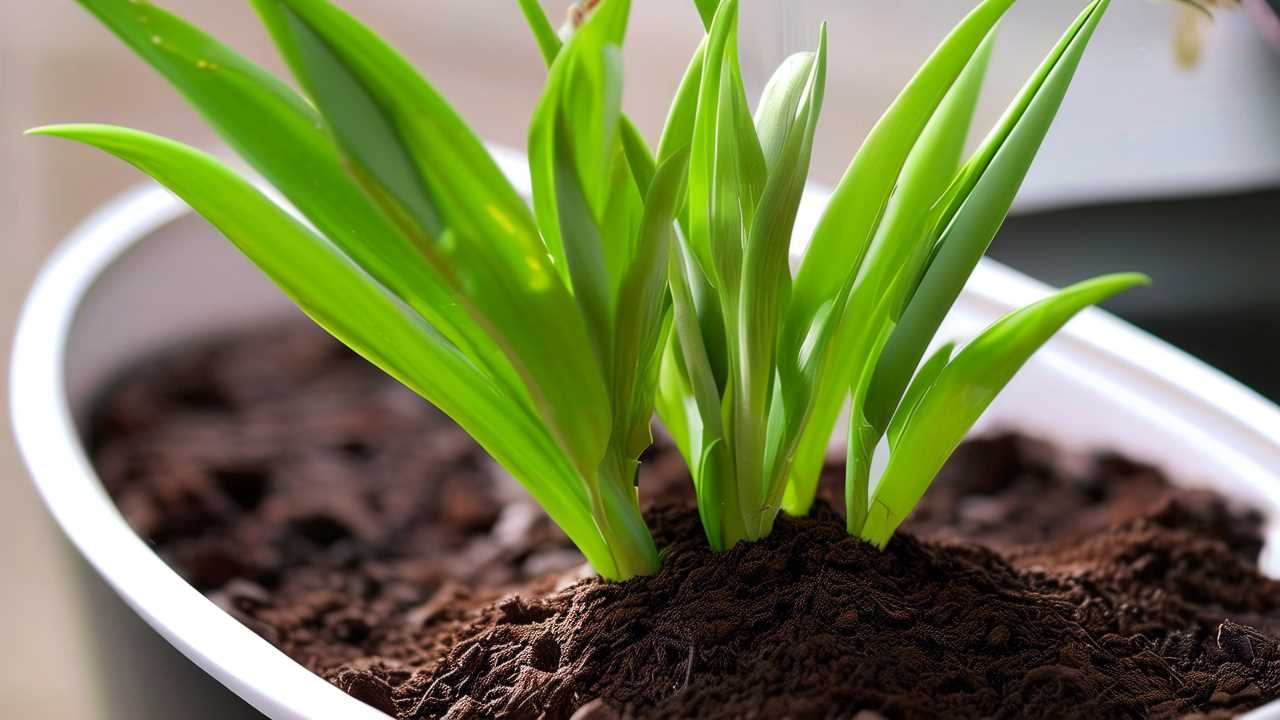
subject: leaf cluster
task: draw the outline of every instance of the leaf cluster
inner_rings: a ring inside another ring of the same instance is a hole
[[[738,0],[694,0],[707,32],[684,75],[655,153],[622,112],[622,60],[630,0],[604,0],[560,37],[535,0],[517,0],[549,69],[528,132],[532,206],[514,190],[471,129],[419,71],[379,36],[327,0],[251,0],[301,89],[300,93],[191,24],[140,0],[78,0],[171,82],[234,150],[293,207],[286,209],[219,160],[181,143],[134,130],[102,125],[60,125],[33,130],[93,145],[138,167],[189,202],[329,332],[448,414],[527,489],[606,579],[654,572],[659,556],[638,508],[635,481],[655,408],[689,464],[709,542],[720,549],[767,534],[779,510],[807,513],[840,406],[851,405],[848,491],[849,531],[883,546],[973,422],[1029,356],[1076,312],[1144,279],[1130,274],[1083,282],[999,321],[958,352],[948,343],[921,363],[944,317],[1005,216],[1108,0],[1090,1],[973,156],[959,160],[999,20],[1014,0],[984,0],[941,44],[870,133],[841,181],[794,276],[789,248],[825,91],[828,39],[782,63],[752,110],[743,85],[737,50]],[[870,454],[887,436],[890,461],[873,492],[869,486]]]

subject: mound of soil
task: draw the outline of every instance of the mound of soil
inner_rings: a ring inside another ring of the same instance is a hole
[[[678,454],[659,444],[646,459],[640,487],[665,562],[659,575],[616,585],[593,580],[566,539],[460,431],[423,402],[310,326],[299,323],[177,349],[133,370],[104,398],[94,425],[94,459],[108,488],[133,527],[180,573],[254,631],[347,692],[397,718],[948,717],[1227,717],[1280,696],[1280,586],[1257,573],[1261,519],[1202,491],[1172,488],[1157,469],[1113,455],[1059,457],[1049,445],[1011,434],[966,443],[951,460],[912,519],[882,553],[845,536],[839,514],[821,501],[810,518],[781,518],[771,538],[718,554],[707,551]],[[841,470],[833,464],[824,480],[823,497],[838,498]]]

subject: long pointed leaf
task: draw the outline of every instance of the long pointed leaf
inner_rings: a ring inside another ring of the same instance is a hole
[[[522,12],[538,46],[545,63],[550,66],[562,47],[562,43],[541,7],[538,0],[517,0]]]
[[[667,268],[675,237],[674,220],[683,197],[687,179],[688,152],[674,154],[659,168],[647,194],[643,221],[639,235],[636,255],[620,290],[613,352],[615,415],[621,418],[630,456],[637,456],[648,444],[657,363],[662,346],[667,289]]]
[[[726,0],[720,6],[707,39],[691,144],[688,243],[703,273],[722,296],[736,297],[744,240],[763,187],[766,173],[763,154],[747,106],[737,56],[738,0]]]
[[[868,363],[873,360],[895,306],[890,292],[904,285],[899,275],[927,259],[927,210],[944,194],[960,154],[986,64],[995,27],[1010,1],[988,0],[972,12],[943,42],[877,124],[859,150],[822,219],[796,278],[779,368],[788,379],[789,405],[807,408],[808,414],[793,441],[795,447],[786,505],[790,513],[806,513],[815,495],[818,476],[837,416],[848,395],[832,391],[831,384],[846,383],[863,392],[870,380]]]
[[[779,97],[766,92],[759,117],[769,129],[766,143],[777,146],[772,169],[751,228],[745,255],[738,330],[742,355],[739,391],[742,399],[740,426],[745,425],[752,437],[750,450],[763,458],[764,510],[771,513],[776,507],[786,478],[773,476],[774,457],[765,451],[772,410],[768,404],[774,396],[777,346],[791,288],[789,259],[792,231],[808,172],[814,136],[823,101],[827,56],[826,25],[821,28],[818,47],[805,74],[795,84],[801,88],[791,100],[792,91],[778,87]],[[784,119],[769,118],[770,112],[790,115]],[[785,416],[785,408],[775,411]]]
[[[555,172],[556,188],[555,192],[567,266],[575,293],[575,300],[586,318],[596,355],[602,364],[608,362],[611,349],[610,285],[602,252],[602,239],[589,205],[585,189],[574,158],[573,137],[564,114],[560,112],[557,117],[555,148],[556,153]]]
[[[796,336],[802,336],[811,318],[828,299],[835,296],[850,274],[856,272],[862,256],[871,240],[876,224],[910,150],[936,108],[982,42],[1014,0],[985,0],[952,31],[921,68],[868,135],[836,189],[812,239],[797,276],[797,289],[792,311],[797,325]]]
[[[962,174],[955,215],[942,232],[937,254],[926,271],[879,360],[867,405],[868,420],[876,427],[884,427],[910,375],[974,268],[1000,227],[1064,97],[1084,50],[1107,6],[1106,0],[1088,6],[1033,76],[1007,114]]]
[[[1134,286],[1148,283],[1147,277],[1136,274],[1116,274],[1081,282],[999,320],[962,349],[940,373],[907,420],[874,495],[862,538],[883,548],[898,525],[908,516],[944,463],[985,409],[1029,358],[1077,312]]]
[[[420,252],[373,203],[349,175],[318,114],[282,82],[194,26],[156,6],[121,0],[78,0],[125,43],[173,84],[232,147],[269,181],[331,241],[456,344],[477,359],[514,395],[529,398],[519,378],[496,346],[476,326]]]
[[[712,24],[714,16],[720,0],[693,0],[705,29],[709,30]]]
[[[62,137],[95,146],[132,164],[169,187],[218,228],[304,310],[330,333],[447,413],[520,480],[593,562],[609,573],[611,558],[589,516],[582,487],[561,480],[573,472],[546,432],[499,391],[467,358],[329,243],[307,230],[245,181],[210,156],[172,141],[124,128],[88,125],[69,125],[40,128],[33,133]]]
[[[692,145],[708,37],[703,37],[682,79],[663,129],[658,148],[659,160],[668,158],[673,153]],[[727,344],[722,310],[719,306],[719,299],[707,278],[700,271],[690,278],[690,290],[697,306],[697,315],[706,352],[717,380],[723,380],[727,371]],[[691,237],[689,205],[687,201],[678,218],[684,238]]]
[[[433,237],[426,218],[405,207],[425,236],[423,244],[452,275],[452,286],[464,297],[479,322],[485,322],[529,385],[533,401],[584,475],[595,472],[607,446],[609,407],[603,373],[591,348],[584,321],[550,263],[529,211],[470,129],[410,64],[368,29],[326,0],[254,0],[284,55],[342,143],[376,183],[395,200],[403,203],[395,164],[377,165],[383,156],[373,150],[394,148],[411,161],[446,233]]]
[[[535,213],[543,241],[554,265],[566,282],[570,282],[565,257],[555,192],[555,125],[566,94],[566,84],[576,81],[585,87],[580,92],[589,94],[593,86],[603,93],[602,73],[582,68],[584,55],[588,62],[604,53],[606,45],[621,46],[624,38],[630,0],[605,0],[574,34],[552,63],[544,89],[531,121],[528,136],[528,152]],[[612,156],[611,147],[606,152],[604,120],[600,110],[605,102],[602,96],[598,102],[587,100],[587,105],[597,105],[595,111],[574,119],[578,131],[591,136],[590,140],[583,139],[581,148],[575,150],[575,161],[585,182],[592,186],[589,191],[598,195]],[[600,203],[593,197],[589,203],[596,209]]]

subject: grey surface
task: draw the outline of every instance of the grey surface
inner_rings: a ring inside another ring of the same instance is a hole
[[[1001,261],[1059,287],[1104,272],[1138,270],[1151,275],[1154,285],[1116,297],[1106,307],[1280,401],[1280,373],[1274,355],[1280,340],[1280,182],[1276,188],[1245,193],[1108,204],[1031,214],[1009,219],[994,242],[990,254]]]
[[[91,716],[111,720],[132,720],[167,717],[189,720],[260,720],[265,717],[190,662],[136,615],[102,579],[65,543],[60,543],[64,552],[69,556],[77,574],[74,590],[87,605],[95,609],[94,623],[99,631],[90,633],[86,661],[80,669],[98,676],[104,701],[99,707],[112,709],[108,712],[96,712]],[[164,716],[157,714],[157,708],[166,708]],[[120,658],[145,661],[124,663]],[[180,708],[180,715],[171,713]]]

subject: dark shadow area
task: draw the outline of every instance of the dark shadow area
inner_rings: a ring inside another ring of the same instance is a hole
[[[79,555],[75,553],[85,609],[92,612],[94,667],[82,671],[98,673],[106,705],[97,717],[103,720],[170,720],[177,717],[186,720],[260,720],[265,717],[211,677],[179,652],[134,613]]]
[[[992,245],[989,255],[1038,279],[1059,287],[1100,273],[1135,270],[1152,276],[1153,287],[1129,292],[1108,303],[1107,309],[1202,359],[1275,400],[1280,400],[1280,372],[1274,354],[1280,346],[1280,187],[1253,192],[1219,196],[1135,202],[1047,211],[1009,218]]]

